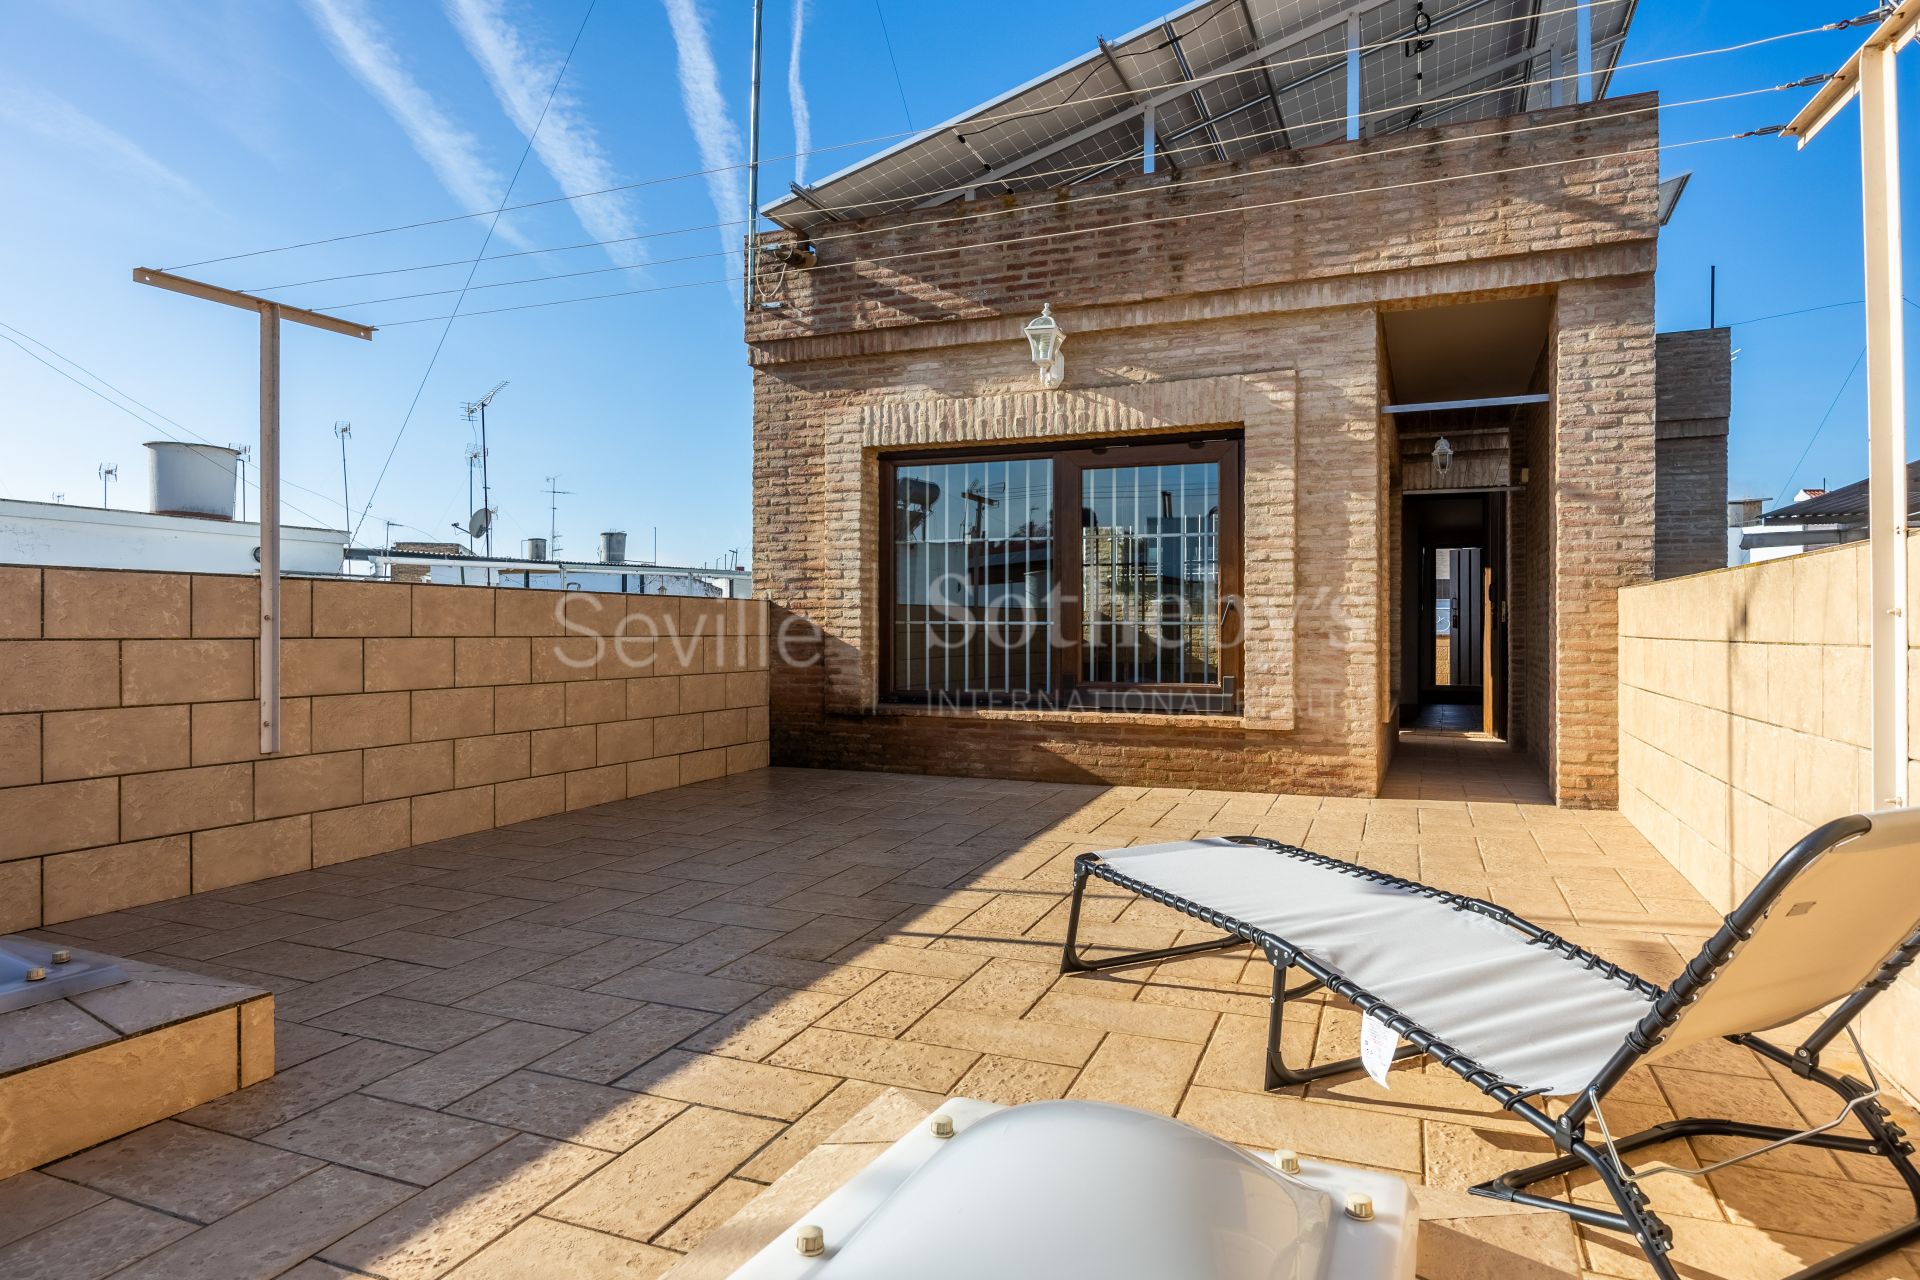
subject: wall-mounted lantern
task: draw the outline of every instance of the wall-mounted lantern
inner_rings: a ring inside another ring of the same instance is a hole
[[[1436,475],[1444,476],[1449,472],[1454,455],[1454,451],[1449,441],[1443,436],[1436,443],[1432,451],[1432,457]]]
[[[1062,350],[1067,335],[1051,315],[1051,308],[1049,303],[1044,305],[1042,313],[1024,327],[1023,332],[1029,343],[1032,361],[1040,369],[1040,384],[1049,389],[1058,388],[1064,381],[1065,368]]]

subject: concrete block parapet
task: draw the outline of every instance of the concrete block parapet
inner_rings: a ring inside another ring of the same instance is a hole
[[[259,753],[257,578],[0,566],[0,929],[24,929],[315,867],[764,766],[767,752],[767,628],[759,601],[682,602],[678,599],[371,582],[288,580],[284,593],[282,749],[270,758]],[[572,728],[584,736],[583,750],[555,750],[539,733]]]
[[[1836,817],[1872,810],[1871,727],[1866,630],[1869,547],[1859,543],[1646,585],[1620,592],[1620,809],[1718,912],[1731,910],[1780,856],[1809,830]],[[1903,979],[1875,1001],[1860,1023],[1867,1050],[1909,1094],[1920,1090],[1920,988]],[[1920,778],[1920,742],[1907,744],[1908,775]]]

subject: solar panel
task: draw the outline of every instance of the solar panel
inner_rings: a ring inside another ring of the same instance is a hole
[[[1339,0],[1199,0],[992,100],[769,205],[764,214],[782,226],[809,235],[828,223],[985,195],[1062,188],[1103,176],[1142,172],[1147,108],[1153,111],[1158,165],[1182,168],[1303,147],[1348,136],[1349,23],[1358,29],[1361,133],[1368,136],[1527,111],[1574,100],[1578,9],[1589,11],[1595,95],[1604,95],[1637,0],[1395,0],[1360,4]]]

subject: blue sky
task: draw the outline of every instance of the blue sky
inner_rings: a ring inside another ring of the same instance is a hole
[[[489,207],[506,187],[586,4],[508,0],[198,0],[193,5],[130,0],[13,1],[0,9],[0,319],[197,434],[222,443],[254,439],[256,322],[247,314],[131,285],[133,265],[170,266]],[[727,234],[710,224],[737,217],[743,174],[735,170],[507,214],[493,231],[489,255],[636,235],[623,245],[521,255],[484,264],[474,285],[566,271],[598,271],[575,279],[469,292],[463,311],[636,288],[690,285],[613,299],[458,320],[422,386],[442,325],[393,322],[444,315],[453,294],[344,305],[459,288],[488,231],[485,218],[182,269],[244,289],[433,263],[433,270],[303,285],[278,296],[388,326],[370,344],[290,326],[285,340],[284,447],[290,521],[340,522],[340,459],[332,424],[351,420],[350,478],[355,519],[391,450],[362,538],[444,536],[466,510],[469,430],[457,406],[507,379],[489,421],[501,544],[548,531],[545,476],[558,475],[562,546],[580,555],[600,528],[626,528],[634,553],[686,564],[713,561],[750,540],[750,395],[735,292],[724,284]],[[742,0],[599,0],[511,196],[516,203],[731,164],[743,153],[749,6]],[[807,157],[814,178],[1044,71],[1163,13],[1161,0],[974,4],[963,33],[950,6],[883,0],[900,82],[896,85],[874,0],[809,0],[799,73],[814,148],[856,144]],[[1718,264],[1723,324],[1861,297],[1857,117],[1851,110],[1808,151],[1765,138],[1669,151],[1665,167],[1695,178],[1660,247],[1660,327],[1705,325],[1709,265]],[[1863,373],[1841,386],[1863,345],[1858,305],[1738,326],[1732,492],[1771,498],[1789,485],[1852,480],[1865,472]],[[156,433],[0,341],[0,427],[9,445],[0,496],[99,502],[98,463],[121,464],[112,505],[144,506],[144,441]],[[1641,5],[1624,58],[1632,63],[1850,17],[1866,0]],[[1861,32],[1809,36],[1741,53],[1622,71],[1616,92],[1655,88],[1670,102],[1774,84],[1837,66]],[[794,103],[788,89],[795,0],[768,0],[763,190],[782,191],[794,170]],[[1806,96],[1798,91],[1664,113],[1667,142],[1784,122]],[[1920,53],[1908,54],[1902,80],[1909,111],[1920,109]],[[1795,463],[1830,403],[1834,412],[1796,472]]]

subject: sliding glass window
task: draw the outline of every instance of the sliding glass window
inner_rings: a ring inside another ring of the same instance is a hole
[[[935,703],[1219,712],[1231,710],[1236,698],[1239,483],[1237,438],[1029,453],[891,459],[882,470],[891,505],[885,557],[889,595],[884,644],[889,699]]]

